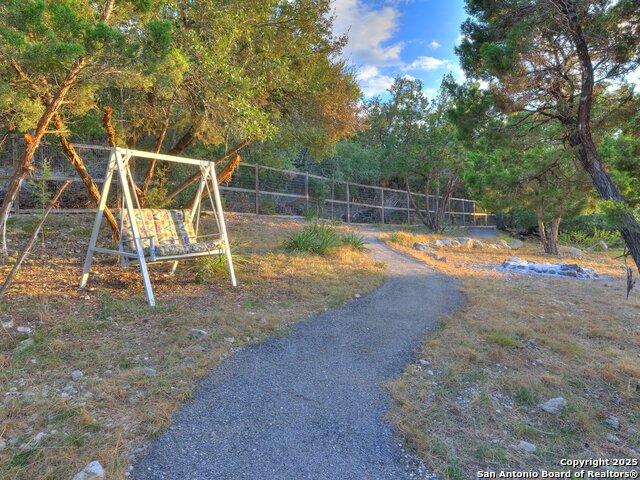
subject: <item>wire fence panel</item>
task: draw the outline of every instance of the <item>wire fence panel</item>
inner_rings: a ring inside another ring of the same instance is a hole
[[[352,183],[301,172],[251,164],[241,163],[230,182],[220,186],[224,208],[231,212],[273,215],[309,216],[354,223],[371,223],[401,225],[418,225],[423,223],[422,218],[434,213],[442,200],[435,196],[395,189]],[[61,212],[94,209],[95,205],[75,170],[57,143],[42,142],[32,164],[37,168],[31,180],[24,183],[14,208],[16,212],[40,208],[38,194],[45,169],[49,172],[48,189],[53,191],[59,183],[69,179],[74,180],[61,199]],[[445,209],[444,224],[465,226],[495,225],[495,217],[477,206],[474,200],[451,198]],[[0,148],[0,198],[24,148],[24,140],[14,135],[8,138]],[[78,147],[76,149],[97,186],[101,188],[108,161],[109,151]],[[193,170],[181,169],[171,170],[171,176],[163,169],[163,162],[158,162],[155,179],[159,179],[162,190],[169,192],[192,174]],[[131,164],[132,175],[141,185],[149,163],[135,160]],[[181,192],[173,202],[178,206],[190,201],[196,193],[196,186],[192,185]],[[117,188],[111,188],[107,205],[117,207],[120,192]]]

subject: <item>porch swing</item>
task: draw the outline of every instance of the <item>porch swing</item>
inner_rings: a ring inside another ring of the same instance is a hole
[[[88,145],[76,145],[76,147],[94,150],[108,150],[110,154],[103,187],[84,265],[80,288],[86,288],[94,253],[119,256],[123,269],[133,264],[139,266],[149,306],[155,306],[155,301],[147,265],[152,263],[173,262],[171,273],[175,272],[179,261],[193,258],[225,254],[232,285],[237,286],[215,170],[213,162],[128,149]],[[201,172],[201,178],[192,207],[188,209],[169,209],[141,208],[130,166],[131,158],[145,158],[198,166]],[[117,184],[121,192],[121,203],[119,211],[120,227],[120,240],[118,250],[96,246],[113,177],[117,171],[118,177]],[[206,195],[209,200],[218,234],[199,235],[202,199]]]

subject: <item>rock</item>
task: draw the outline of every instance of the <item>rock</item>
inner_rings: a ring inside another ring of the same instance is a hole
[[[474,242],[474,240],[468,237],[458,237],[457,240],[463,248],[473,248]]]
[[[77,381],[84,376],[83,372],[79,370],[74,370],[70,375],[72,379],[72,380]]]
[[[224,339],[225,343],[229,344],[233,344],[235,342],[235,338],[233,337],[225,337]]]
[[[194,338],[199,339],[207,335],[207,331],[199,329],[191,328],[193,329],[190,329],[189,335]]]
[[[510,259],[505,261],[498,269],[510,270],[522,273],[537,274],[557,275],[576,278],[587,279],[596,279],[600,278],[593,268],[583,268],[576,264],[566,264],[562,262],[553,264],[547,263],[540,264],[515,257]]]
[[[608,434],[606,438],[607,438],[607,440],[611,442],[616,443],[620,442],[620,440],[618,436],[612,434]]]
[[[559,414],[567,407],[568,403],[563,397],[557,397],[553,398],[542,404],[538,405],[541,409],[548,413],[555,414]]]
[[[508,246],[512,249],[517,249],[521,248],[524,244],[525,243],[518,239],[515,239],[508,243]]]
[[[19,333],[29,334],[32,333],[32,329],[30,327],[26,327],[20,326],[16,328]]]
[[[573,247],[562,247],[558,250],[560,250],[560,254],[563,256],[575,258],[582,258],[583,253],[580,249]]]
[[[476,239],[472,239],[473,247],[475,249],[481,249],[486,247],[486,245],[481,241]]]
[[[446,256],[442,256],[433,251],[426,251],[425,253],[432,258],[438,261],[441,261],[446,262]]]
[[[40,432],[32,438],[29,443],[31,447],[39,444],[43,438],[47,435],[45,432]]]
[[[532,444],[523,440],[518,444],[518,448],[519,448],[529,453],[534,453],[537,449],[536,445]]]
[[[600,241],[598,245],[599,249],[604,250],[602,251],[607,251],[609,249],[608,244],[604,241]]]
[[[156,375],[157,373],[158,372],[154,369],[150,367],[145,367],[144,370],[144,375],[149,376]]]
[[[450,241],[450,245],[448,246],[455,247],[457,247],[456,248],[461,246],[461,243],[459,241],[455,239],[451,239]]]
[[[357,293],[355,295],[354,293],[354,298],[357,299],[361,298],[361,295]]]
[[[438,248],[446,245],[445,241],[443,240],[438,239],[438,240],[433,241],[430,243],[428,245],[433,248]]]
[[[34,341],[31,337],[27,339],[22,341],[17,344],[13,351],[14,355],[18,355],[26,351],[30,348],[34,346]]]
[[[74,476],[72,480],[96,480],[105,478],[105,473],[103,468],[98,461],[91,461],[83,470],[79,472]]]
[[[1,323],[2,328],[7,329],[13,328],[14,324],[14,321],[10,319],[2,322]]]
[[[497,246],[505,249],[509,249],[510,247],[508,243],[505,240],[501,239],[496,242],[496,244]]]
[[[427,366],[431,363],[427,360],[425,359],[421,359],[420,358],[419,363],[424,366]]]
[[[429,249],[429,247],[427,243],[419,242],[415,242],[413,245],[414,249],[418,250],[419,251],[425,251]]]
[[[618,418],[614,416],[609,416],[605,421],[608,425],[617,430],[618,429],[620,428],[620,422]]]

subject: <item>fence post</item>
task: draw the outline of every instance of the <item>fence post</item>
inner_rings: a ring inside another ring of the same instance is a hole
[[[306,210],[309,210],[309,173],[307,172],[305,172],[305,190],[306,206]]]
[[[407,224],[410,225],[411,225],[410,208],[410,195],[408,191],[407,192]]]
[[[331,187],[331,215],[332,221],[334,218],[334,201],[335,199],[334,194],[335,186],[335,182],[332,178]]]
[[[259,169],[258,164],[255,164],[254,169],[255,167],[255,215],[259,214]]]
[[[350,207],[350,193],[349,182],[346,182],[346,190],[347,210],[347,222],[349,223],[351,222]]]
[[[385,212],[384,193],[384,188],[381,188],[381,217],[382,223],[384,226],[385,222]]]

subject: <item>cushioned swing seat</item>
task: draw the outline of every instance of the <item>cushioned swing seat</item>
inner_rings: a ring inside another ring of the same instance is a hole
[[[170,256],[209,253],[213,254],[222,253],[223,249],[223,243],[219,238],[207,240],[198,239],[188,210],[148,209],[134,209],[135,214],[145,257],[153,259]],[[126,252],[136,252],[135,244],[130,223],[129,215],[125,213],[121,219],[123,227],[122,231],[121,248]]]

